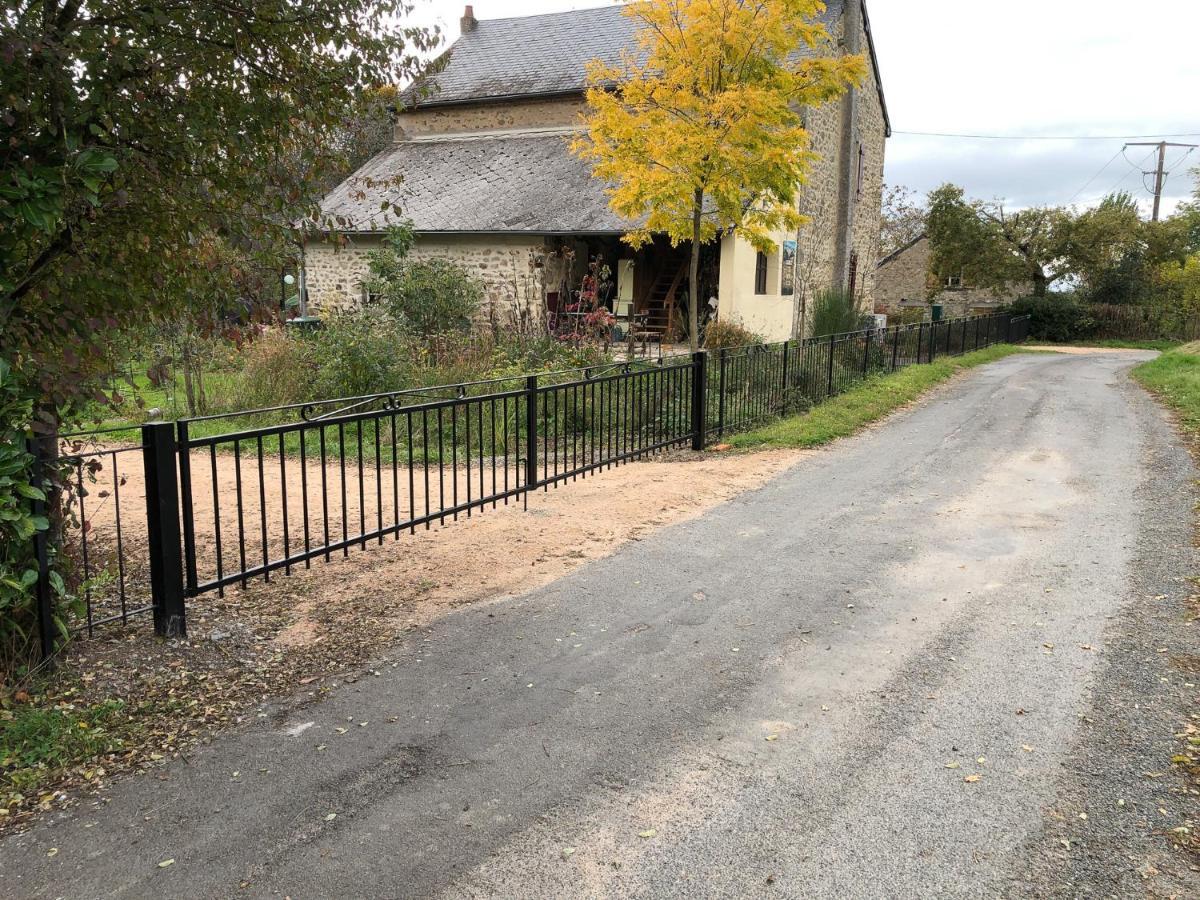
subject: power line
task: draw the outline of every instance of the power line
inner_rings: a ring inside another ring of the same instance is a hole
[[[1105,192],[1105,196],[1111,195],[1119,187],[1135,172],[1141,174],[1144,170],[1144,166],[1154,155],[1155,151],[1151,151],[1138,165],[1129,160],[1125,154],[1126,148],[1122,147],[1121,153],[1125,158],[1126,162],[1130,165],[1130,170],[1124,173],[1117,182]]]
[[[1084,185],[1067,201],[1067,206],[1072,203],[1092,185],[1099,176],[1103,174],[1116,159],[1123,154],[1124,148],[1117,151],[1096,173],[1092,175]]]
[[[1161,138],[1200,137],[1200,132],[1167,134],[1122,135],[1008,135],[906,131],[893,131],[893,135],[932,137],[958,139],[991,140],[1036,141],[1040,140],[1051,141],[1127,140]]]

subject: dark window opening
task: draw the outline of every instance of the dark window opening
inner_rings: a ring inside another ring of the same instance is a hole
[[[864,192],[865,170],[865,147],[860,143],[858,149],[857,171],[856,178],[856,200],[861,200]]]
[[[858,255],[856,251],[850,254],[848,281],[848,289],[850,294],[855,295],[857,288],[857,283]]]
[[[764,296],[767,292],[768,256],[759,250],[756,257],[755,282],[755,294]]]

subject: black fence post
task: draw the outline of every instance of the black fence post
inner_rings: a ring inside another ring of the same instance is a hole
[[[37,531],[33,537],[38,577],[36,584],[36,597],[41,659],[48,660],[54,655],[57,645],[57,632],[53,615],[52,588],[50,580],[49,553],[49,530]],[[42,436],[27,441],[27,451],[34,457],[33,472],[33,484],[49,497],[50,489],[46,475],[46,464],[53,446],[53,437]],[[32,503],[32,511],[35,516],[47,517],[47,502],[43,499],[34,499]]]
[[[829,335],[829,370],[828,375],[829,385],[826,391],[826,397],[833,397],[833,344],[835,335]]]
[[[937,322],[932,322],[930,329],[930,336],[928,357],[928,361],[931,365],[935,359],[936,347],[936,339],[938,324]]]
[[[896,371],[898,360],[899,339],[900,337],[901,326],[896,326],[893,331],[893,343],[891,369],[892,372]]]
[[[537,471],[538,463],[537,418],[538,386],[538,376],[529,374],[526,378],[526,461],[525,487],[527,492],[535,489],[539,481]]]
[[[155,632],[164,637],[186,637],[185,597],[181,546],[178,481],[176,469],[177,455],[174,426],[170,423],[151,423],[142,426],[151,586]]]
[[[723,436],[725,421],[726,395],[727,348],[720,348],[719,353],[718,406],[718,419],[717,428],[718,438]]]
[[[918,330],[918,336],[916,358],[916,363],[919,364],[922,362],[921,355],[926,323],[923,321],[919,323]]]
[[[867,377],[869,366],[869,359],[870,349],[873,337],[873,331],[867,331],[863,337],[864,343],[863,366],[862,374],[864,379]]]
[[[692,395],[691,399],[692,407],[692,450],[697,451],[703,451],[706,442],[707,372],[707,353],[703,351],[695,351],[692,356]]]

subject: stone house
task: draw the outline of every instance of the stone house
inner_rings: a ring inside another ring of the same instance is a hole
[[[875,275],[875,313],[897,316],[908,310],[920,310],[928,312],[932,304],[942,305],[944,318],[987,314],[1015,300],[1033,293],[1033,282],[1011,284],[1000,290],[975,288],[965,283],[961,275],[937,276],[931,271],[931,248],[928,235],[922,234],[879,261]],[[938,290],[931,295],[931,287],[935,282]]]
[[[585,110],[586,66],[594,58],[615,63],[624,49],[633,49],[637,25],[617,6],[494,20],[477,20],[470,5],[461,21],[461,36],[406,96],[395,122],[395,141],[323,199],[322,212],[338,221],[339,239],[309,238],[304,255],[304,277],[310,309],[342,308],[365,301],[366,255],[396,218],[389,207],[395,204],[417,233],[415,255],[452,258],[480,277],[486,287],[487,316],[494,321],[541,322],[566,310],[576,297],[591,260],[611,270],[609,305],[619,317],[642,313],[649,328],[663,332],[687,295],[687,246],[674,248],[662,237],[634,253],[620,238],[631,226],[609,210],[606,188],[567,148]],[[873,298],[885,145],[890,129],[864,0],[829,0],[823,17],[831,40],[817,52],[837,54],[865,53],[870,61],[868,82],[833,102],[802,111],[818,157],[798,204],[811,221],[798,233],[777,234],[778,250],[766,256],[735,234],[705,246],[699,292],[703,303],[715,297],[719,315],[776,341],[800,334],[812,292],[832,283],[850,287],[869,311]]]

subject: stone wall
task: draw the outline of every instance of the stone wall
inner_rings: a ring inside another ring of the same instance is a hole
[[[397,141],[414,138],[504,130],[574,127],[585,110],[585,102],[581,97],[484,104],[469,104],[427,108],[418,108],[400,113],[397,117],[395,135]]]
[[[907,308],[925,308],[931,303],[943,305],[943,316],[954,317],[988,311],[1032,293],[1032,283],[1015,284],[998,291],[967,287],[947,288],[929,299],[929,278],[931,249],[928,237],[922,237],[911,245],[894,254],[879,265],[875,278],[876,284],[874,310],[879,313],[892,314]]]
[[[544,315],[544,292],[546,280],[547,248],[545,238],[513,235],[462,235],[458,236],[419,236],[412,255],[415,259],[439,257],[453,260],[482,281],[485,287],[485,301],[480,313],[481,322],[509,323],[540,321]],[[362,282],[368,277],[368,253],[379,246],[379,237],[357,236],[340,248],[326,242],[310,244],[305,251],[305,273],[311,313],[321,315],[358,306],[363,300]]]
[[[848,275],[849,255],[853,251],[857,259],[855,290],[864,313],[874,306],[876,262],[878,258],[881,208],[886,141],[886,127],[875,69],[868,64],[868,76],[863,85],[838,100],[805,110],[805,119],[816,158],[807,183],[801,191],[800,210],[810,221],[799,231],[797,268],[798,305],[807,323],[815,294],[833,284],[845,284]],[[849,235],[842,233],[838,215],[843,173],[848,165],[852,176]],[[830,53],[847,52],[844,16],[831,31]],[[857,44],[869,59],[869,41],[864,27],[860,26]],[[847,120],[854,117],[852,145],[846,146],[844,136]],[[865,151],[861,186],[856,173],[859,146]],[[848,240],[846,258],[840,258],[839,247]]]
[[[881,224],[881,210],[886,141],[886,126],[877,77],[873,67],[868,64],[868,76],[863,86],[856,91],[857,115],[855,140],[865,152],[862,181],[855,191],[851,243],[852,250],[857,256],[857,290],[863,312],[871,312],[874,303],[876,265],[878,260]],[[868,49],[869,45],[865,29],[860,29],[859,45],[870,61]],[[856,172],[858,146],[854,146],[851,163]]]

